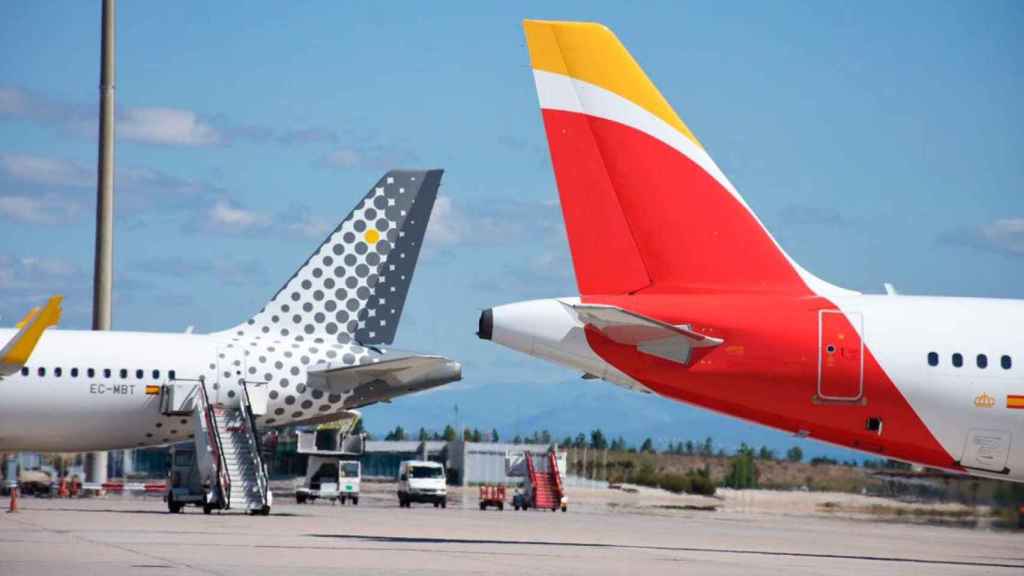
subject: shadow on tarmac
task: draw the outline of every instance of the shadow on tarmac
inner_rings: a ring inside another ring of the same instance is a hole
[[[28,510],[34,510],[50,512],[96,513],[102,513],[120,515],[128,514],[135,515],[157,515],[170,516],[171,514],[166,510],[133,510],[102,508],[57,508],[33,509],[29,508]],[[249,517],[249,514],[232,511],[224,511],[214,510],[211,516],[228,516]],[[311,515],[285,512],[272,512],[273,517],[307,517]],[[198,507],[193,510],[185,510],[180,514],[200,515],[204,515]]]
[[[919,558],[913,558],[815,553],[691,547],[653,546],[620,544],[526,540],[471,539],[358,535],[342,534],[309,534],[309,537],[380,543],[440,545],[445,544],[531,546],[571,547],[586,548],[644,550],[657,551],[755,555],[824,559],[839,559],[931,565],[964,566],[1000,568],[1024,568],[1024,563],[1012,564],[994,562],[950,561]]]

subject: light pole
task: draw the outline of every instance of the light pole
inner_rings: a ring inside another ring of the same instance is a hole
[[[99,137],[97,199],[97,218],[94,277],[92,330],[111,330],[113,203],[115,54],[115,0],[104,0],[102,15],[102,39]],[[101,483],[106,481],[108,454],[104,452],[92,452],[86,456],[86,471],[87,481]]]

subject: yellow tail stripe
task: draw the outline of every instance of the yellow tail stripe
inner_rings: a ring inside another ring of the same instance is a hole
[[[611,30],[597,23],[524,20],[524,28],[533,68],[564,75],[596,85],[626,98],[666,122],[696,144],[702,147],[699,141],[680,118]]]
[[[15,335],[14,340],[4,348],[0,364],[8,366],[20,366],[25,364],[35,347],[44,330],[58,322],[61,315],[61,306],[62,296],[55,296],[50,298],[48,302],[42,310],[36,313],[20,331]]]
[[[26,315],[22,320],[17,323],[15,327],[20,330],[22,328],[30,322],[41,309],[38,307],[33,307]]]

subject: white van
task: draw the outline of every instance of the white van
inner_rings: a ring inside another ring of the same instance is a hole
[[[400,463],[397,491],[400,507],[410,507],[412,502],[423,502],[432,503],[436,507],[446,508],[447,498],[446,478],[444,468],[440,463],[427,461],[411,460]]]

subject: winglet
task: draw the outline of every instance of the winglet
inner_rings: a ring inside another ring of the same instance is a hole
[[[19,331],[6,345],[0,352],[0,375],[9,375],[20,369],[27,361],[37,344],[44,330],[49,327],[55,325],[59,322],[62,311],[61,305],[63,296],[57,295],[50,298],[43,308],[33,308],[18,325]]]

